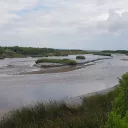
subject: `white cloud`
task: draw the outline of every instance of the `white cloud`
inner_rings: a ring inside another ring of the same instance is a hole
[[[0,3],[0,45],[10,45],[33,46],[45,47],[66,48],[71,48],[100,49],[104,49],[106,48],[115,49],[120,47],[117,47],[123,45],[122,48],[128,48],[128,45],[124,42],[127,42],[127,38],[126,34],[128,31],[128,12],[127,14],[128,9],[127,4],[128,6],[128,1],[126,0],[68,0],[1,0]],[[116,41],[116,46],[115,44]]]

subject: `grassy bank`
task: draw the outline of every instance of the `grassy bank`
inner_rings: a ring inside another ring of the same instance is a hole
[[[76,56],[76,59],[85,59],[85,56]]]
[[[97,55],[104,56],[113,56],[109,53],[100,52],[97,52],[93,53],[93,55]]]
[[[75,60],[63,59],[40,59],[35,62],[36,64],[41,63],[47,62],[52,63],[57,63],[69,65],[76,65],[76,61]]]
[[[120,80],[119,79],[120,86],[115,89],[112,91],[106,94],[100,95],[96,95],[84,98],[82,104],[80,105],[75,106],[67,105],[63,102],[51,102],[46,104],[40,103],[34,106],[24,107],[18,110],[11,111],[10,113],[3,117],[3,118],[0,122],[0,128],[128,128],[128,73],[124,74]]]
[[[18,110],[15,110],[11,112],[6,116],[3,119],[0,123],[0,128],[101,128],[99,127],[103,128],[104,125],[107,120],[107,113],[110,112],[112,106],[111,105],[111,101],[113,101],[117,94],[117,91],[115,90],[108,93],[109,94],[92,96],[91,97],[87,98],[84,99],[82,104],[79,106],[67,106],[65,103],[61,102],[51,102],[47,104],[39,103],[37,105],[28,107],[25,107]]]
[[[108,114],[108,118],[105,128],[128,128],[128,73],[126,73],[126,75],[125,73],[119,81],[120,83],[120,87],[118,87],[118,95],[114,100],[112,104],[112,111]]]

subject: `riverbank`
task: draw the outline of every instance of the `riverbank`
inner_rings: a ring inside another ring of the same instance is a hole
[[[34,74],[41,74],[54,73],[59,73],[66,72],[73,71],[84,68],[86,66],[78,66],[80,67],[74,66],[63,66],[59,67],[55,67],[49,68],[41,69],[38,71],[33,71],[24,73],[20,73],[20,75]]]
[[[80,96],[72,97],[68,98],[66,101],[66,102],[69,106],[72,105],[81,105],[83,101],[83,99],[88,99],[86,98],[92,97],[98,95],[105,95],[112,91],[113,91],[120,85],[115,85],[115,86],[105,89],[91,93],[85,94]]]
[[[18,110],[14,110],[9,113],[10,114],[5,115],[3,119],[0,122],[0,124],[1,128],[21,128],[19,127],[28,128],[43,128],[41,127],[50,128],[57,128],[55,127],[62,128],[79,128],[79,127],[83,128],[87,127],[88,128],[97,128],[101,127],[103,128],[107,120],[107,113],[110,112],[110,111],[112,107],[111,103],[115,98],[117,95],[118,94],[117,89],[114,89],[107,93],[105,93],[101,95],[99,94],[93,95],[83,98],[82,103],[78,105],[72,104],[73,105],[68,105],[64,102],[62,101],[56,102],[58,101],[51,101],[48,103],[38,103],[34,106],[32,106],[24,107]]]

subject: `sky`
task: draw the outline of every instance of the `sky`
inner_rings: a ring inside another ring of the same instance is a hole
[[[119,49],[123,49],[128,50],[128,0],[0,0],[0,46],[20,46],[45,47],[67,49],[75,49],[98,50],[104,50],[109,49],[114,50]]]

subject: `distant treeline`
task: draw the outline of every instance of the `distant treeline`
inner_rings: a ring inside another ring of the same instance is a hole
[[[101,52],[110,53],[117,53],[124,54],[128,54],[128,50],[105,50]]]
[[[61,49],[45,48],[41,48],[27,47],[23,47],[15,46],[13,47],[0,47],[0,59],[6,58],[21,57],[25,57],[29,56],[34,57],[40,57],[45,56],[43,57],[52,56],[66,56],[76,54],[95,54],[106,55],[107,52],[107,54],[110,53],[110,54],[113,53],[128,54],[128,51],[126,50],[118,50],[114,51],[110,50],[100,51],[88,51],[73,49]]]
[[[62,49],[61,51],[61,49],[45,48],[41,48],[27,47],[23,47],[16,46],[12,47],[0,47],[0,56],[1,58],[6,57],[18,57],[22,56],[20,57],[25,56],[23,57],[29,56],[36,57],[40,56],[38,57],[43,56],[65,56],[73,54],[85,54],[86,52],[82,50],[68,50]]]

